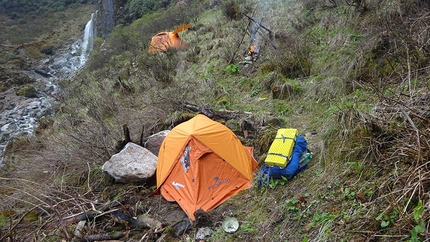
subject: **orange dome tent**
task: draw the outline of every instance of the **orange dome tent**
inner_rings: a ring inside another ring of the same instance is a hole
[[[191,24],[184,24],[186,25],[182,25],[172,32],[163,32],[159,33],[152,38],[148,52],[153,54],[165,51],[170,48],[188,48],[188,47],[181,39],[178,34],[178,33],[183,31],[191,27]]]
[[[252,148],[243,146],[235,134],[227,127],[201,114],[173,128],[165,138],[159,151],[156,176],[157,180],[157,189],[167,201],[176,201],[186,213],[190,219],[195,220],[194,212],[200,209],[208,211],[218,206],[230,197],[251,186],[253,173],[257,166],[257,162],[252,155]]]

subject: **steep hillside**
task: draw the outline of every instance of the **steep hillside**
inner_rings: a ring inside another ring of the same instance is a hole
[[[200,227],[212,228],[212,234],[204,241],[424,241],[429,239],[429,193],[430,127],[428,66],[429,35],[426,23],[429,17],[430,5],[422,1],[371,0],[363,1],[273,1],[191,1],[143,16],[130,24],[117,26],[107,40],[99,39],[84,70],[74,78],[62,82],[61,106],[54,118],[45,121],[35,136],[18,140],[9,146],[7,163],[1,174],[0,240],[61,240],[78,241],[77,221],[64,220],[68,216],[84,213],[92,216],[80,231],[83,240],[119,239],[126,241],[191,241]],[[143,137],[174,126],[197,114],[188,108],[191,104],[204,110],[230,114],[227,119],[216,119],[233,130],[244,144],[255,146],[254,155],[260,162],[254,180],[255,186],[239,194],[194,222],[190,230],[181,235],[175,235],[175,229],[186,216],[175,203],[169,203],[159,196],[149,196],[154,189],[154,183],[132,185],[116,183],[100,170],[103,163],[123,147],[124,140],[122,128],[125,123],[130,128],[132,141],[139,143]],[[295,127],[308,140],[308,147],[314,154],[308,169],[289,180],[273,180],[264,188],[257,186],[262,163],[276,132],[279,127]],[[191,23],[193,27],[179,34],[189,48],[152,55],[147,53],[151,37],[161,31],[171,31],[184,23]],[[153,226],[126,231],[131,225],[105,211],[118,209],[130,216],[162,222],[163,231]],[[220,225],[226,216],[236,217],[240,223],[240,229],[234,234],[225,233]],[[239,124],[246,119],[253,124],[252,135],[245,137]],[[259,33],[251,38],[256,26]],[[254,43],[260,49],[249,49]]]

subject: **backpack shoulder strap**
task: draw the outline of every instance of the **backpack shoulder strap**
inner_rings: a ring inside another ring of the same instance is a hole
[[[259,186],[264,187],[265,185],[270,183],[270,167],[268,167],[264,162],[263,168],[260,172],[259,177]]]

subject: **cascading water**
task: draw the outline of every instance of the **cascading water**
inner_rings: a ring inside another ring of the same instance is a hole
[[[83,38],[74,43],[73,45],[56,51],[57,53],[42,61],[34,71],[29,71],[28,75],[37,81],[43,83],[42,87],[38,89],[38,97],[34,98],[25,98],[16,96],[12,89],[7,91],[8,93],[7,99],[15,100],[14,107],[9,109],[1,110],[0,117],[0,168],[2,167],[5,157],[7,143],[20,135],[32,135],[36,127],[38,127],[40,118],[44,116],[52,115],[52,106],[57,102],[56,97],[59,91],[57,85],[59,80],[73,77],[86,63],[93,47],[93,42],[96,35],[96,21],[97,11],[91,15],[91,18],[86,25]]]
[[[80,62],[82,66],[85,64],[92,50],[93,46],[93,42],[96,36],[96,21],[97,11],[91,15],[91,17],[90,21],[86,24],[85,28],[84,35],[81,46],[81,51]]]

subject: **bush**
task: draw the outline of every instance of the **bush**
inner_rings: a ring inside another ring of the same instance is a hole
[[[222,5],[223,14],[230,20],[239,20],[242,16],[239,3],[235,1],[231,1]]]
[[[142,17],[144,15],[152,13],[166,7],[170,4],[170,0],[158,1],[160,0],[131,0],[126,4],[125,8],[128,13],[133,14],[138,18]]]
[[[290,79],[306,77],[310,75],[311,71],[311,67],[310,50],[306,43],[301,42],[298,40],[290,39],[285,41],[285,44],[280,46],[280,48],[273,53],[271,60],[262,66],[261,71],[264,73],[268,73],[273,71],[277,71],[285,77]]]
[[[18,0],[4,0],[0,2],[0,9],[4,9],[6,13],[7,12],[12,14],[8,15],[12,18],[17,18],[20,16],[17,14],[23,14],[35,12],[42,13],[46,12],[50,12],[63,11],[67,5],[77,2],[80,2],[80,0],[50,0],[40,1]]]

